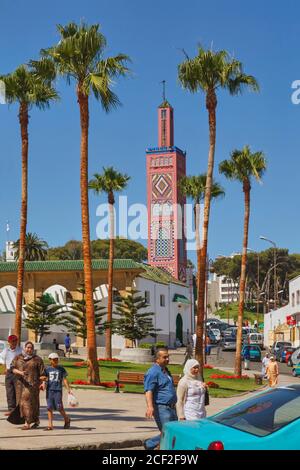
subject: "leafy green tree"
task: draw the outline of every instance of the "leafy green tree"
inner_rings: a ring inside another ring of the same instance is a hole
[[[20,342],[21,334],[22,313],[23,301],[24,267],[25,262],[28,196],[28,154],[29,138],[28,134],[29,118],[29,112],[32,108],[36,107],[41,110],[49,107],[50,103],[58,98],[57,93],[52,84],[55,77],[55,72],[49,61],[45,60],[44,63],[43,71],[40,70],[40,61],[34,61],[31,66],[23,65],[19,66],[15,71],[8,75],[0,76],[0,80],[4,81],[6,93],[6,99],[9,104],[17,103],[19,108],[18,116],[19,120],[21,134],[22,156],[21,171],[22,175],[21,194],[21,208],[19,246],[18,266],[17,277],[17,290],[16,305],[15,324],[14,331]]]
[[[34,331],[35,337],[35,342],[41,342],[44,336],[50,334],[50,330],[52,325],[60,325],[60,317],[63,306],[56,304],[54,298],[49,294],[45,294],[38,299],[24,306],[27,316],[23,321],[24,326],[29,329]]]
[[[64,246],[58,247],[49,248],[48,253],[48,259],[51,260],[81,260],[83,256],[82,251],[82,243],[81,241],[73,240],[69,240]]]
[[[110,220],[109,227],[109,239],[110,243],[109,248],[108,283],[108,294],[107,317],[108,324],[110,324],[112,320],[113,300],[113,268],[114,256],[115,220],[114,213],[115,193],[124,190],[127,186],[130,177],[117,171],[112,166],[107,168],[103,168],[103,174],[94,174],[94,178],[89,183],[89,187],[97,196],[103,192],[107,194],[109,209],[109,216]],[[112,332],[109,327],[106,331],[105,358],[112,359],[112,351],[111,340]]]
[[[115,302],[116,310],[113,315],[120,318],[114,318],[112,322],[116,334],[117,334],[133,342],[133,347],[136,347],[138,341],[149,336],[156,337],[157,331],[160,331],[154,328],[152,319],[151,317],[155,314],[152,312],[141,312],[141,310],[145,310],[148,306],[144,297],[137,295],[140,291],[133,289],[129,289],[125,292],[121,293],[121,302]]]
[[[137,262],[142,262],[147,260],[148,252],[144,245],[135,241],[116,237],[114,241],[114,250],[115,258],[120,259],[132,259]],[[49,248],[47,259],[54,260],[70,260],[75,259],[82,260],[82,241],[70,240],[63,246]],[[99,239],[91,241],[91,251],[93,259],[109,259],[109,247],[110,243],[109,239]]]
[[[60,324],[66,327],[69,333],[72,333],[79,337],[83,339],[83,346],[86,347],[87,331],[87,324],[86,305],[84,285],[79,285],[81,286],[76,290],[82,294],[82,298],[79,300],[73,300],[72,304],[70,307],[60,319]],[[95,320],[95,328],[96,334],[101,335],[103,334],[106,328],[106,322],[102,322],[104,314],[106,316],[106,312],[101,312],[105,307],[101,306],[101,301],[94,300]]]
[[[204,207],[203,237],[201,249],[201,258],[202,260],[199,273],[199,284],[197,304],[197,331],[196,356],[200,363],[200,372],[203,376],[203,347],[205,303],[206,268],[210,206],[212,190],[216,136],[216,123],[217,91],[220,89],[226,89],[232,95],[236,95],[242,92],[244,86],[256,91],[258,90],[258,85],[256,80],[253,76],[244,74],[242,63],[236,59],[231,58],[225,50],[214,52],[212,49],[206,50],[199,45],[197,55],[193,58],[187,57],[178,67],[178,72],[179,80],[184,88],[193,93],[204,92],[206,99],[206,107],[208,112],[209,132],[209,147]]]
[[[242,184],[244,195],[244,230],[240,280],[239,295],[239,309],[237,335],[235,366],[235,374],[241,375],[241,359],[242,337],[242,332],[245,297],[246,271],[248,240],[250,212],[250,203],[251,181],[253,177],[260,181],[266,169],[266,160],[263,152],[258,152],[252,153],[249,146],[245,146],[242,150],[234,150],[231,154],[231,158],[220,163],[219,168],[220,173],[224,174],[226,178],[240,182]]]
[[[75,82],[76,90],[76,98],[79,106],[81,131],[80,162],[81,217],[82,223],[83,256],[84,266],[84,277],[86,297],[88,360],[89,370],[88,375],[90,383],[96,384],[100,383],[99,369],[97,358],[95,328],[95,316],[93,298],[92,263],[90,240],[89,208],[88,195],[88,150],[89,128],[89,98],[92,93],[106,113],[120,105],[118,97],[112,90],[113,81],[118,77],[127,75],[128,71],[126,65],[129,59],[124,53],[113,57],[103,57],[106,46],[106,39],[100,31],[99,24],[90,25],[70,23],[64,26],[58,24],[57,29],[60,35],[60,41],[53,47],[42,51],[42,56],[52,58],[59,75],[66,77],[68,83]]]
[[[25,243],[25,261],[37,261],[42,260],[40,261],[46,260],[48,251],[48,244],[45,240],[40,239],[36,233],[27,233]],[[14,247],[16,250],[15,255],[15,259],[18,260],[20,252],[20,240],[18,240],[14,243]]]
[[[115,258],[120,259],[132,259],[137,262],[141,262],[146,261],[148,256],[148,252],[144,245],[135,241],[116,237],[114,241],[114,252]],[[109,257],[109,250],[110,240],[97,239],[91,242],[91,246],[93,258],[108,259]]]

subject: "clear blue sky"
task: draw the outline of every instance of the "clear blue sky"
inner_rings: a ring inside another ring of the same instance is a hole
[[[132,58],[133,78],[118,81],[116,91],[124,106],[107,116],[92,99],[90,135],[90,175],[108,165],[113,165],[121,171],[126,171],[132,178],[128,190],[129,202],[146,202],[145,147],[157,145],[157,107],[161,101],[161,80],[167,80],[167,97],[175,109],[175,144],[187,151],[187,170],[190,175],[206,171],[208,140],[207,114],[203,95],[191,95],[180,88],[177,79],[177,65],[183,60],[182,47],[192,56],[196,51],[197,43],[229,51],[244,63],[245,71],[256,76],[261,86],[260,94],[246,93],[239,97],[231,97],[224,93],[218,95],[216,164],[228,157],[231,150],[249,144],[253,150],[264,150],[268,160],[268,169],[262,185],[253,184],[249,246],[254,249],[265,249],[269,245],[257,239],[261,234],[274,239],[280,247],[288,247],[291,252],[299,251],[300,220],[297,206],[300,168],[299,153],[300,107],[291,103],[291,82],[300,78],[299,25],[300,5],[296,0],[283,3],[253,0],[250,5],[239,0],[206,2],[199,0],[184,2],[177,0],[127,0],[58,0],[49,2],[14,0],[2,0],[0,14],[1,73],[6,73],[32,58],[37,58],[40,48],[50,46],[57,41],[56,24],[84,20],[89,23],[100,23],[108,42],[107,54],[126,53]],[[58,85],[63,100],[48,111],[31,110],[30,133],[28,231],[36,232],[53,246],[65,243],[69,238],[81,238],[79,186],[79,119],[73,84],[69,88],[61,80]],[[4,248],[6,219],[10,219],[12,239],[18,238],[20,194],[20,141],[16,107],[0,106],[0,147],[1,165],[0,208],[0,246]],[[243,225],[243,196],[240,185],[225,181],[215,173],[226,189],[225,200],[213,204],[210,231],[209,253],[212,257],[241,250]],[[95,238],[97,198],[90,196],[91,234]]]

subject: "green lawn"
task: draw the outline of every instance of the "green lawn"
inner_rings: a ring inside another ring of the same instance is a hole
[[[228,311],[229,313],[229,318],[234,320],[237,321],[238,315],[238,307],[239,309],[238,303],[230,303],[227,307],[227,305],[222,306],[220,309],[215,312],[215,314],[219,316],[222,320],[227,321],[228,317]],[[244,320],[248,320],[253,325],[254,321],[257,320],[257,316],[256,311],[252,311],[245,308],[244,311]],[[263,314],[259,314],[258,323],[263,323],[264,319],[264,318]]]
[[[217,383],[220,388],[216,389],[210,387],[209,392],[212,397],[229,397],[249,391],[257,390],[262,387],[255,384],[254,379],[212,379],[209,377],[213,374],[220,374],[233,375],[218,369],[205,369],[204,372],[205,382],[211,381]],[[100,372],[101,382],[114,382],[117,376],[117,371],[128,371],[145,372],[152,364],[138,364],[123,362],[116,363],[104,362],[100,362]],[[68,380],[71,382],[75,380],[86,380],[86,367],[84,366],[79,367],[74,364],[81,361],[81,359],[68,359],[64,358],[60,363],[68,371]],[[143,393],[143,387],[138,385],[126,385],[121,389],[123,392],[138,393]],[[169,368],[172,374],[182,374],[182,365],[170,365]],[[98,387],[74,385],[72,386],[75,388],[105,389],[102,387]],[[0,373],[3,373],[3,366],[0,366]],[[106,389],[109,391],[114,391],[113,387],[112,389]],[[47,366],[48,362],[46,359],[45,363]]]
[[[233,375],[218,369],[205,369],[204,372],[205,381],[211,381],[217,383],[220,388],[216,389],[210,388],[209,391],[211,396],[218,397],[230,397],[248,391],[259,389],[260,387],[255,384],[254,379],[250,379],[246,380],[242,379],[210,379],[211,374],[222,374]],[[145,372],[152,364],[138,364],[123,362],[118,363],[100,362],[100,372],[101,382],[113,382],[116,378],[118,371],[128,371]],[[68,370],[68,378],[70,382],[76,380],[86,380],[86,367],[79,367],[65,360],[60,363]],[[121,391],[135,393],[143,393],[143,387],[138,385],[125,385]],[[182,365],[170,365],[169,368],[172,374],[182,374]]]

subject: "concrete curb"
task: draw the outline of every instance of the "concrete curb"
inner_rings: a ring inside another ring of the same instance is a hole
[[[72,445],[49,447],[40,448],[39,450],[57,450],[61,451],[65,450],[69,451],[70,450],[108,450],[121,449],[137,447],[143,447],[143,441],[149,438],[149,434],[143,439],[130,439],[122,441],[116,441],[106,442],[98,444],[84,444],[76,446]],[[0,450],[4,450],[1,447]]]

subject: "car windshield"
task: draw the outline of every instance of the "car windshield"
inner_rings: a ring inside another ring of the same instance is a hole
[[[213,421],[224,425],[233,428],[261,437],[268,435],[284,427],[293,421],[300,418],[300,391],[299,387],[284,387],[270,390],[235,406],[228,410],[220,413],[214,417],[210,418]]]
[[[289,342],[278,342],[277,345],[278,348],[282,348],[287,346],[291,346],[291,343]]]

